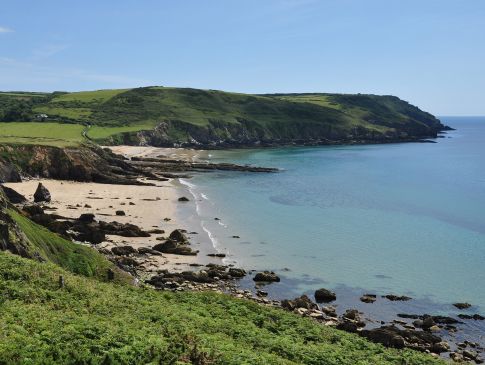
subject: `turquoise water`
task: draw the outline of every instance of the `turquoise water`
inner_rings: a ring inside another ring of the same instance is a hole
[[[456,118],[441,118],[445,123],[458,129],[431,143],[414,143],[360,146],[345,146],[212,151],[210,159],[215,162],[227,161],[282,168],[282,172],[275,174],[263,174],[224,172],[198,175],[191,180],[192,191],[198,199],[198,210],[205,230],[209,231],[217,249],[228,254],[226,261],[250,269],[272,269],[296,285],[296,290],[302,292],[320,287],[337,288],[342,286],[385,294],[390,293],[404,294],[435,303],[471,302],[483,311],[485,307],[485,118]]]

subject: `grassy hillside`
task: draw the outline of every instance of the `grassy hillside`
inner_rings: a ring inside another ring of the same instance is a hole
[[[379,345],[370,343],[357,336],[319,325],[311,321],[280,310],[266,308],[253,303],[214,293],[172,293],[101,282],[71,274],[52,264],[42,264],[6,253],[0,253],[0,362],[29,364],[48,363],[71,364],[317,364],[443,364],[427,355],[407,350],[402,351],[386,349]],[[65,287],[61,290],[58,285],[59,274],[65,276]]]
[[[43,122],[12,122],[8,123],[4,122],[0,123],[0,143],[19,144],[25,144],[44,145],[60,147],[76,146],[85,141],[82,134],[85,127],[79,124],[67,124]]]
[[[113,264],[102,255],[92,248],[78,244],[75,244],[51,232],[45,228],[34,223],[13,209],[9,209],[8,213],[12,219],[16,222],[29,241],[31,252],[39,255],[42,259],[56,264],[71,272],[88,277],[95,277],[102,280],[106,280],[108,268],[118,272],[115,277],[123,282],[131,282],[129,276],[116,269]]]
[[[326,94],[286,94],[254,95],[182,88],[145,87],[132,89],[106,90],[73,93],[29,94],[0,93],[0,122],[20,122],[41,120],[41,115],[46,113],[48,121],[92,126],[87,131],[87,137],[102,143],[134,143],[149,142],[153,144],[193,143],[210,144],[219,144],[223,142],[242,143],[252,143],[263,141],[323,140],[349,142],[356,139],[361,140],[404,139],[431,136],[443,127],[436,118],[393,96]],[[141,136],[135,133],[145,131]],[[71,133],[67,131],[56,134]]]

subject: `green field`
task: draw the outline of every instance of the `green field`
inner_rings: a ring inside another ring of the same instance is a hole
[[[67,124],[40,122],[13,122],[11,123],[0,123],[0,143],[27,144],[45,145],[63,147],[80,145],[84,140],[82,133],[85,127],[78,124]]]
[[[83,92],[42,94],[26,93],[0,93],[0,122],[33,122],[39,119],[40,114],[47,114],[47,121],[92,126],[87,135],[97,143],[137,143],[136,131],[153,130],[159,123],[164,125],[162,136],[157,136],[161,144],[187,143],[195,140],[204,145],[222,141],[253,140],[273,141],[322,139],[334,141],[373,140],[431,136],[443,127],[435,117],[396,97],[359,94],[271,94],[257,95],[185,88],[157,87],[143,87],[130,89],[87,91]],[[57,140],[64,139],[53,136]]]

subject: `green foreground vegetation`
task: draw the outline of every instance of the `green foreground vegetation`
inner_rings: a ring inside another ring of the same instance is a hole
[[[0,251],[0,364],[193,364],[198,365],[221,364],[370,364],[439,364],[444,363],[428,355],[409,350],[387,349],[357,336],[324,326],[313,321],[279,309],[262,306],[253,302],[213,292],[177,292],[159,291],[143,285],[134,287],[131,276],[120,271],[102,255],[92,248],[68,241],[34,223],[8,203],[0,188],[0,245],[29,258],[23,258],[6,251]],[[116,279],[109,281],[106,274],[109,269],[113,270]]]
[[[54,363],[65,364],[313,364],[317,365],[330,364],[440,364],[445,363],[427,355],[408,350],[392,350],[369,342],[357,336],[326,327],[282,310],[263,307],[254,303],[215,293],[175,293],[102,282],[72,274],[52,264],[43,264],[2,252],[0,256],[0,363],[9,364],[19,363],[24,364]],[[60,288],[58,282],[60,274],[65,278],[65,288]]]

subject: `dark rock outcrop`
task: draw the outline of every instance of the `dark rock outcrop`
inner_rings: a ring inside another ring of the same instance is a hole
[[[111,250],[114,255],[123,256],[128,256],[137,252],[138,251],[131,246],[125,245],[127,246],[123,246],[113,247]]]
[[[51,195],[48,189],[41,183],[39,183],[37,188],[34,194],[34,202],[50,202],[51,200]]]
[[[286,299],[281,301],[281,306],[286,309],[292,311],[298,308],[302,308],[310,310],[311,309],[318,309],[318,305],[311,300],[307,295],[303,295],[301,296],[296,298],[292,300],[288,300]]]
[[[457,302],[459,303],[455,303],[452,305],[461,310],[470,308],[471,306],[471,304],[464,302]]]
[[[27,200],[24,196],[13,189],[10,188],[2,185],[0,185],[0,189],[5,193],[5,195],[10,202],[14,204],[21,204],[27,202]]]
[[[315,298],[316,301],[320,303],[327,303],[336,300],[336,294],[333,292],[329,290],[324,288],[319,288],[321,289],[316,290],[314,294]]]
[[[280,278],[273,272],[268,271],[264,271],[262,272],[258,272],[253,279],[254,281],[259,282],[279,282],[280,280]]]

